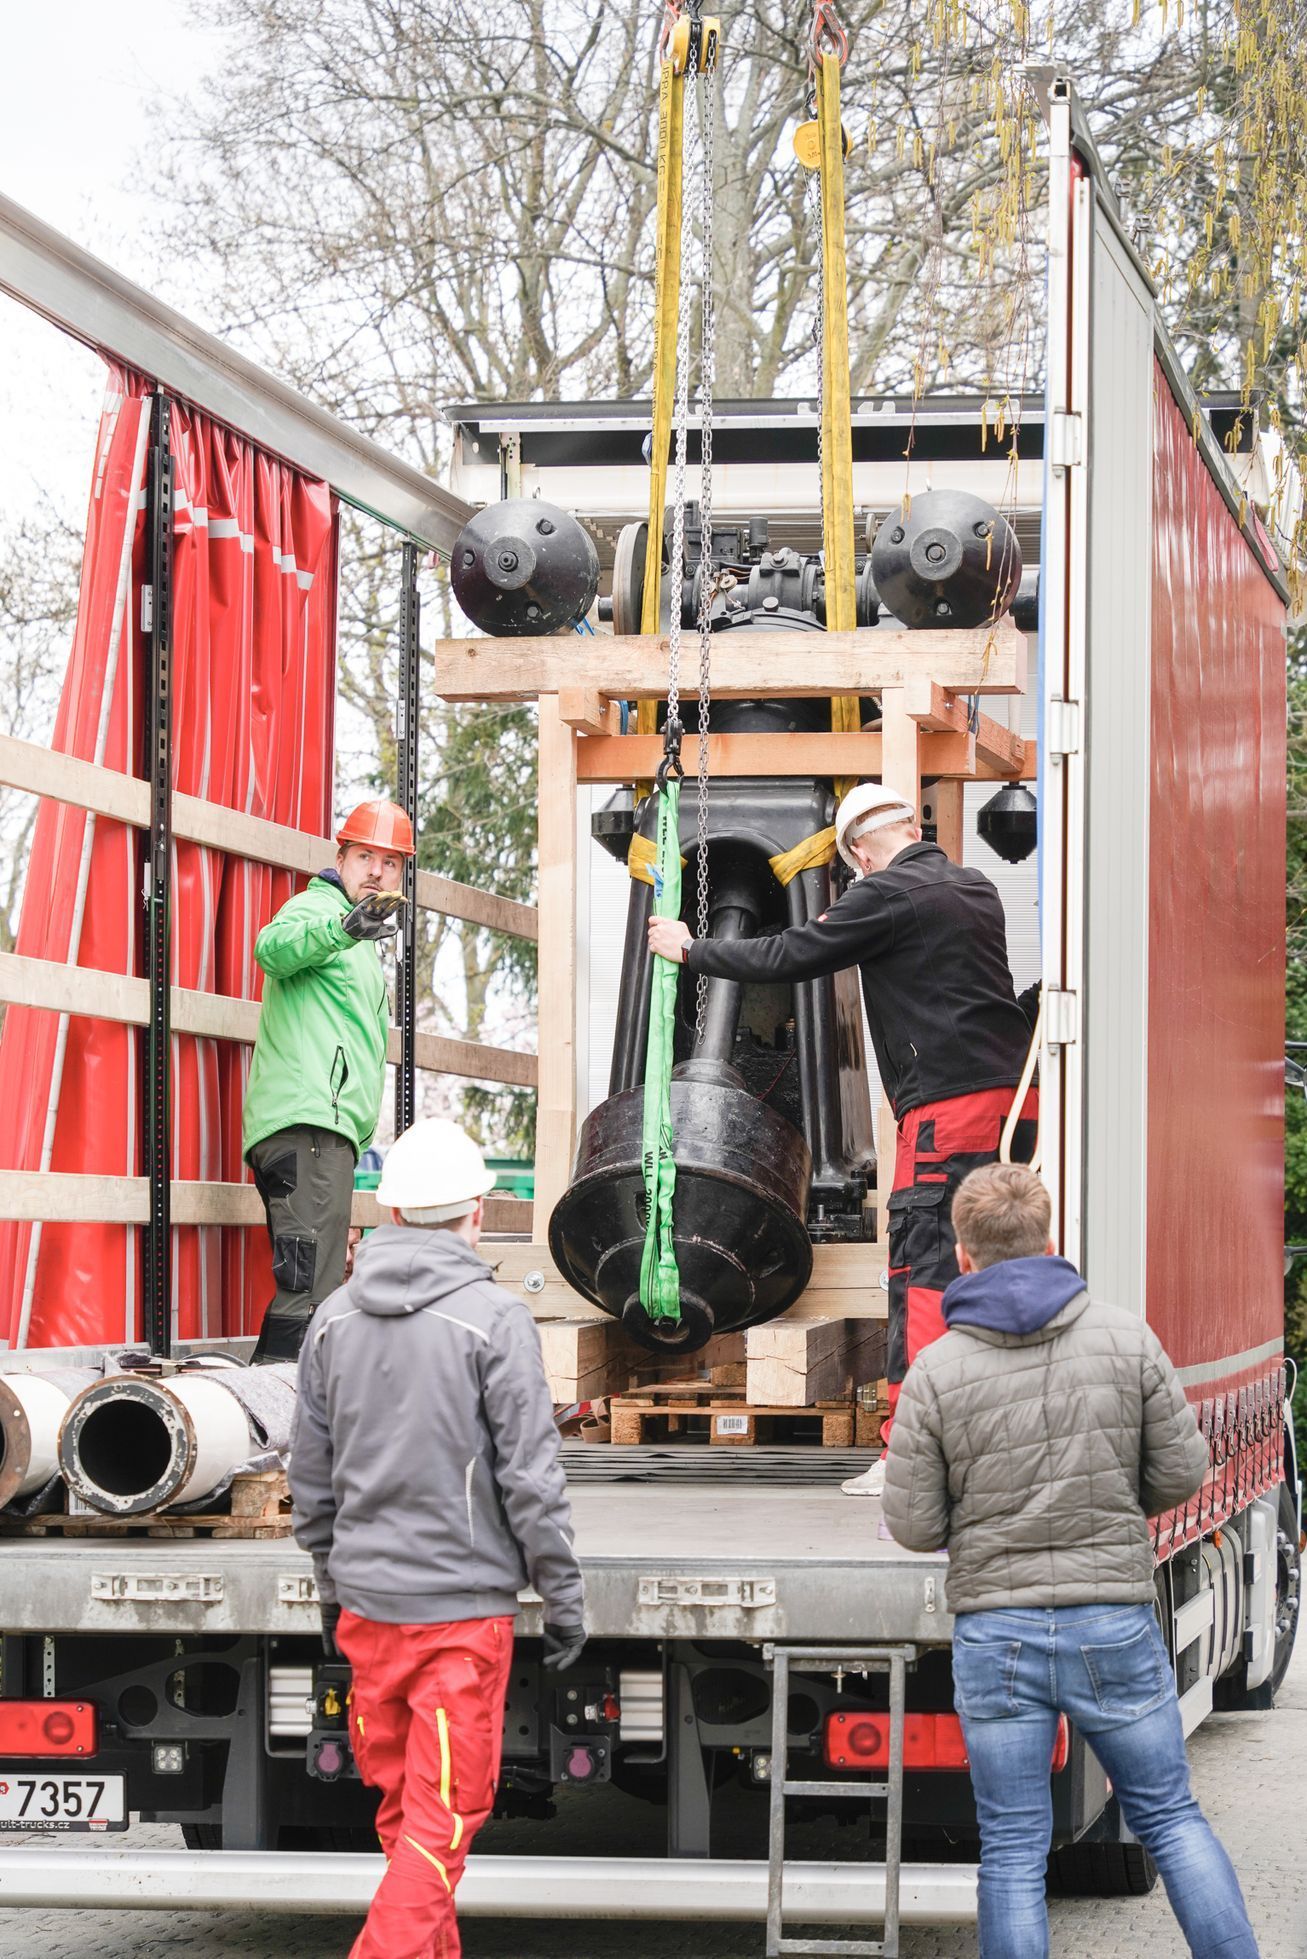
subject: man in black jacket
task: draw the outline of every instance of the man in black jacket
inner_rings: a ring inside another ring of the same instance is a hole
[[[889,1432],[903,1377],[918,1352],[945,1331],[940,1304],[945,1289],[958,1274],[950,1215],[951,1198],[968,1171],[995,1160],[1031,1039],[1029,1026],[1016,1001],[1008,963],[1004,912],[997,890],[979,870],[955,864],[936,845],[923,842],[912,799],[878,783],[859,784],[843,798],[836,816],[836,847],[857,878],[818,918],[775,934],[729,941],[694,938],[682,920],[651,919],[649,949],[698,973],[747,982],[805,980],[859,965],[871,1037],[882,1083],[897,1123],[897,1149],[889,1212]],[[1012,1154],[1022,1160],[1032,1154],[1037,1106],[1033,1091],[1021,1111]],[[883,1488],[883,1460],[843,1487],[851,1493],[879,1495]]]

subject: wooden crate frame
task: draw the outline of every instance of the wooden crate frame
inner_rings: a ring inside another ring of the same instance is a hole
[[[516,1279],[539,1281],[524,1296],[560,1310],[560,1292],[572,1299],[546,1250],[547,1222],[569,1179],[577,1139],[576,1068],[577,789],[579,784],[647,781],[661,754],[661,738],[622,733],[619,702],[660,697],[666,692],[668,641],[661,637],[601,635],[446,640],[435,647],[435,692],[449,702],[537,700],[539,709],[538,878],[538,1091],[536,1168],[532,1242],[509,1261]],[[963,696],[1020,696],[1027,686],[1027,638],[1006,617],[993,626],[967,631],[886,627],[828,634],[734,632],[713,641],[714,698],[878,696],[882,729],[871,733],[710,735],[709,772],[733,775],[883,775],[921,800],[922,776],[938,777],[931,799],[941,847],[961,860],[964,782],[1035,779],[1036,745],[969,706]],[[882,1316],[886,1192],[880,1190],[881,1244],[862,1247],[816,1246],[812,1283],[792,1314],[816,1294],[834,1316]],[[837,1296],[830,1273],[852,1256],[866,1277]],[[687,736],[681,752],[688,775],[697,769],[698,738]],[[880,1134],[880,1161],[893,1164],[892,1121]]]

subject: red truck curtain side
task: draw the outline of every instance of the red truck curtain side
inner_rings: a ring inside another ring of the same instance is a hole
[[[1283,1331],[1283,1075],[1285,924],[1286,703],[1284,605],[1224,501],[1159,365],[1154,375],[1152,773],[1148,844],[1152,898],[1149,936],[1147,1314],[1177,1366],[1211,1365],[1212,1384],[1224,1389],[1265,1375],[1278,1358],[1264,1354],[1242,1366],[1213,1363],[1278,1343]]]
[[[332,493],[201,414],[173,403],[170,426],[175,467],[174,611],[174,788],[287,826],[325,834],[331,818],[335,644],[336,518]],[[147,676],[138,630],[145,547],[145,493],[151,384],[112,369],[97,450],[75,637],[56,725],[54,748],[140,774]],[[140,1034],[117,1024],[10,1007],[0,1041],[0,1106],[14,1113],[0,1145],[7,1168],[140,1175]],[[40,804],[16,950],[122,974],[141,971],[141,833],[52,802]],[[25,1225],[0,1222],[0,1286],[7,1288],[7,1334],[12,1345],[82,1345],[140,1337],[140,1272],[135,1227],[103,1224]],[[172,855],[173,982],[184,987],[255,999],[261,987],[252,949],[259,929],[296,887],[292,875],[183,841]],[[174,1304],[180,1337],[216,1337],[254,1328],[272,1288],[263,1231],[194,1226],[173,1231]],[[248,1049],[183,1035],[173,1040],[174,1177],[240,1182],[240,1119]]]

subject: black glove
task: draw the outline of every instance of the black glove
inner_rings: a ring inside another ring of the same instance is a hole
[[[323,1652],[327,1660],[334,1663],[342,1663],[343,1657],[337,1644],[336,1635],[341,1609],[339,1603],[322,1601],[320,1607]]]
[[[342,924],[347,934],[356,941],[376,941],[395,934],[398,929],[400,909],[405,901],[402,894],[395,892],[375,892],[360,901],[343,917]]]
[[[544,1654],[543,1663],[546,1669],[561,1673],[571,1667],[579,1656],[586,1642],[586,1632],[583,1625],[565,1626],[546,1623],[544,1627]]]

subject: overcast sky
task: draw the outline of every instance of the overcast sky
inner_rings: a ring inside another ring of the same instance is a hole
[[[158,110],[191,93],[223,55],[222,35],[198,23],[188,0],[0,0],[0,191],[146,287],[162,283],[152,252],[148,157],[158,129]],[[0,298],[0,513],[10,513],[39,488],[52,495],[71,522],[82,523],[104,372],[100,360],[6,298]]]

